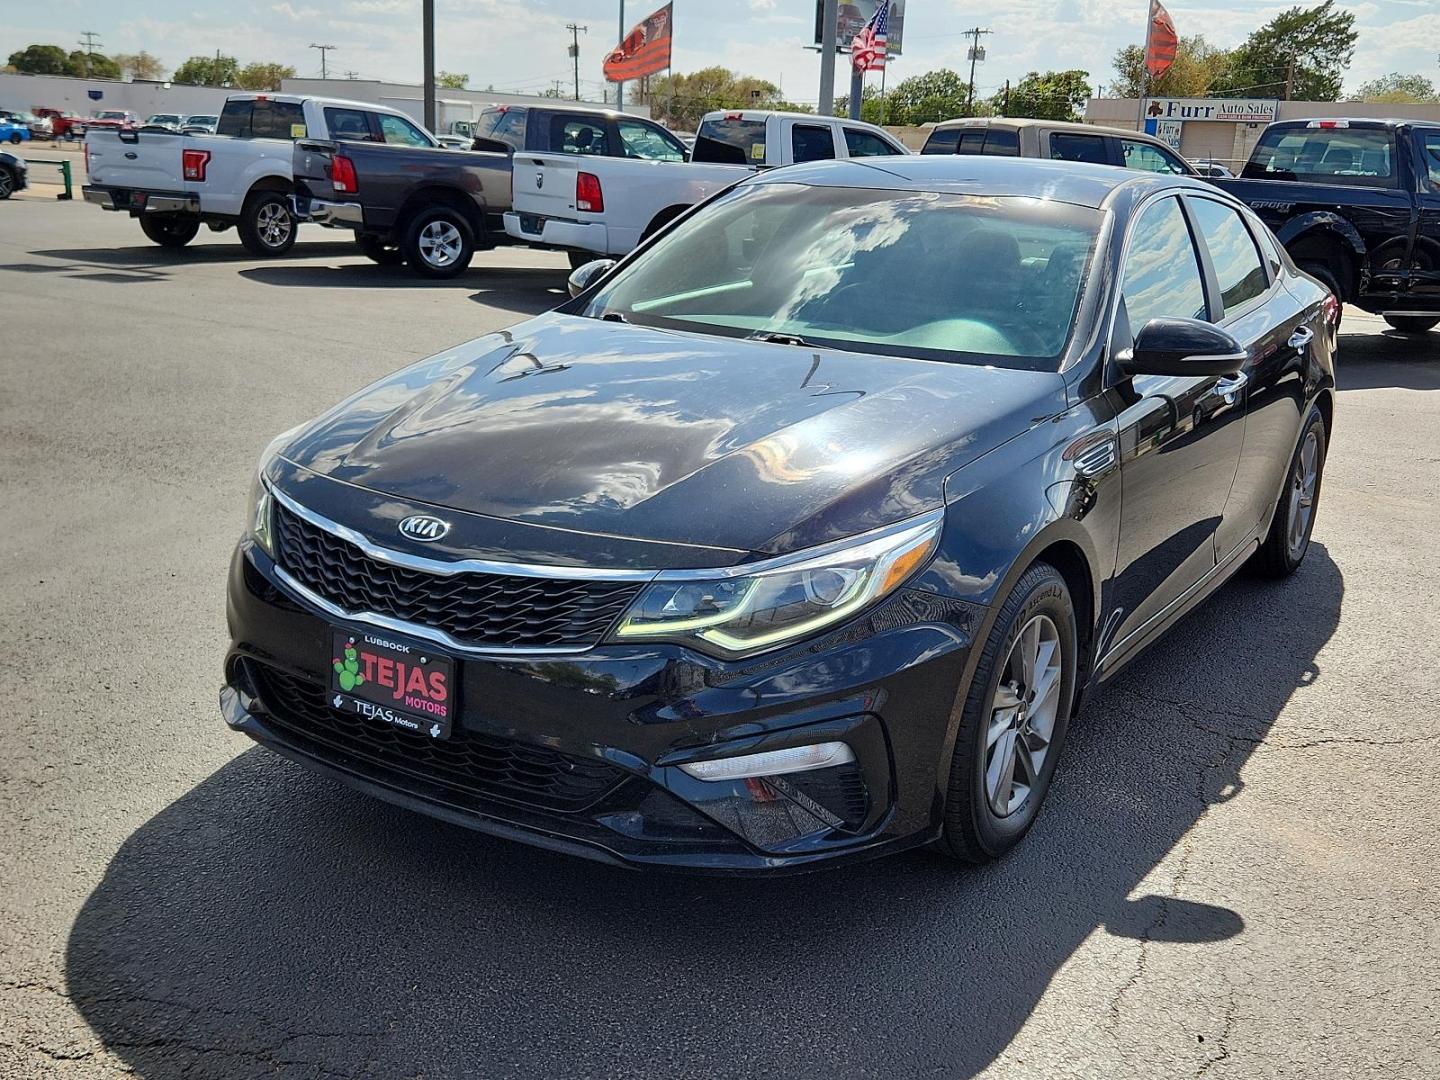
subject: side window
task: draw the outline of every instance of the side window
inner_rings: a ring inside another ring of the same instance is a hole
[[[415,125],[405,118],[388,114],[378,114],[380,132],[383,142],[394,145],[403,145],[415,147],[430,147],[432,144],[429,138]]]
[[[1132,169],[1160,173],[1182,175],[1187,173],[1183,163],[1172,154],[1150,143],[1122,138],[1120,141],[1125,167]]]
[[[684,161],[684,151],[682,146],[653,126],[638,121],[622,119],[615,124],[625,157],[670,161]]]
[[[611,154],[603,120],[571,117],[557,115],[551,118],[551,151],[593,156]]]
[[[254,138],[267,138],[291,140],[306,137],[305,123],[302,105],[295,102],[265,101],[255,100],[252,109],[249,135]]]
[[[527,111],[511,109],[500,113],[489,137],[505,143],[518,150],[524,149],[527,129]]]
[[[1110,164],[1110,160],[1104,140],[1101,136],[1060,132],[1054,132],[1049,135],[1050,147],[1050,155],[1051,159],[1104,164]]]
[[[810,125],[796,124],[792,129],[791,139],[792,143],[793,160],[798,163],[818,160],[833,159],[835,154],[833,137],[830,128]]]
[[[961,133],[959,128],[938,129],[932,131],[921,151],[921,155],[953,154],[956,150]]]
[[[1208,315],[1201,270],[1196,250],[1177,198],[1167,197],[1148,206],[1132,226],[1122,279],[1121,292],[1132,332],[1137,333],[1150,319],[1161,317],[1206,319]]]
[[[330,137],[336,140],[359,141],[369,141],[373,139],[367,114],[359,110],[329,107],[323,110]]]
[[[1019,133],[1013,129],[1003,128],[992,128],[987,131],[984,149],[984,153],[988,156],[1020,156]]]
[[[1426,180],[1431,191],[1440,193],[1440,132],[1430,131],[1421,134],[1420,148],[1421,154],[1421,174]]]
[[[1267,274],[1251,233],[1236,210],[1212,199],[1192,198],[1189,202],[1200,234],[1209,251],[1219,284],[1226,316],[1232,315],[1265,292],[1268,287]]]
[[[848,155],[852,157],[890,156],[901,153],[888,142],[872,133],[867,131],[847,127],[843,129]]]

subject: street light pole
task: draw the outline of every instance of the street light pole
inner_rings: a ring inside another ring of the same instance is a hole
[[[837,0],[824,0],[822,7],[822,16],[820,58],[820,75],[818,113],[823,116],[833,115],[834,105],[834,68],[837,44]]]
[[[423,99],[424,123],[427,130],[431,132],[436,131],[435,52],[434,0],[422,0]]]

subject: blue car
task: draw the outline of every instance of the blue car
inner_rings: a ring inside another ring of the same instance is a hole
[[[31,136],[27,127],[22,123],[8,119],[0,119],[0,142],[7,141],[12,144],[17,144],[21,142],[30,140]]]

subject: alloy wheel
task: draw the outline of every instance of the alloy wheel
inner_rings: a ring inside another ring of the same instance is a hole
[[[1058,629],[1050,616],[1041,614],[1033,616],[1023,627],[1012,646],[991,703],[984,753],[986,798],[993,813],[1004,818],[1019,809],[1039,783],[1050,747],[1058,714],[1063,671],[1062,651]]]
[[[451,222],[444,220],[435,220],[425,225],[418,238],[418,245],[422,258],[431,265],[437,268],[442,268],[452,265],[460,256],[463,246],[463,238],[458,228]]]
[[[1312,429],[1307,432],[1299,453],[1291,480],[1290,490],[1288,532],[1288,544],[1291,557],[1298,560],[1308,543],[1309,529],[1313,515],[1319,471],[1319,441],[1317,432]]]
[[[0,199],[8,198],[12,193],[12,176],[7,168],[0,167]]]
[[[273,248],[282,246],[289,239],[293,225],[288,209],[278,202],[270,202],[261,207],[256,218],[256,230],[265,245]]]

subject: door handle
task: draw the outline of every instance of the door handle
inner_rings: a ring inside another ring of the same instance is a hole
[[[1216,382],[1212,392],[1223,400],[1226,405],[1232,405],[1236,403],[1241,392],[1248,383],[1248,375],[1242,371],[1232,376],[1219,378]]]
[[[1292,335],[1288,341],[1289,347],[1298,351],[1306,349],[1312,342],[1314,338],[1314,331],[1306,326],[1300,326]]]

